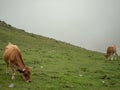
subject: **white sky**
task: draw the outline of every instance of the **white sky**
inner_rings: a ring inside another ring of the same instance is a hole
[[[120,52],[120,4],[120,0],[0,0],[0,19],[18,28],[24,29],[25,31],[41,35],[59,40],[63,41],[82,47],[92,50],[96,51],[105,52],[107,46],[113,44],[115,44],[118,48],[118,52]]]

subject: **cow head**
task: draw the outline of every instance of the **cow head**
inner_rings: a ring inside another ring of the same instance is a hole
[[[21,73],[23,80],[25,80],[27,82],[31,82],[30,74],[31,76],[30,68],[28,67],[23,68],[25,69],[19,70],[21,69],[17,70]]]
[[[106,54],[104,54],[105,58],[108,59],[110,55]]]

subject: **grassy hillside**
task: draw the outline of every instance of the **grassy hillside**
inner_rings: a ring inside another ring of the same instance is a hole
[[[49,38],[25,32],[24,30],[19,29],[15,28],[10,25],[9,25],[4,22],[0,22],[0,74],[0,90],[52,90],[119,90],[120,84],[120,63],[119,58],[115,61],[106,61],[104,58],[102,53],[91,51],[78,47],[62,42]],[[25,65],[33,67],[31,71],[32,71],[32,81],[31,83],[27,83],[23,81],[20,77],[18,73],[16,73],[16,78],[15,80],[11,80],[11,72],[9,76],[6,73],[6,65],[3,59],[3,55],[4,49],[8,42],[12,42],[14,44],[18,45],[21,50],[24,59]],[[14,87],[12,88],[9,87],[10,84],[14,84]]]

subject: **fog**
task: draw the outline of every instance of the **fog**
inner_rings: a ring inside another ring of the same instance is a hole
[[[120,0],[0,0],[0,19],[15,27],[23,29],[28,32],[37,34],[52,38],[66,42],[78,46],[94,51],[105,52],[107,46],[112,45],[112,44],[116,45],[118,49],[118,54],[120,51],[120,35],[119,37],[120,31]]]

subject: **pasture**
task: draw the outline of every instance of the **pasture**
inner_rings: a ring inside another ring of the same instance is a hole
[[[83,48],[79,47],[77,47],[68,43],[63,42],[55,40],[51,38],[44,37],[39,35],[31,34],[33,33],[28,33],[23,30],[12,27],[12,26],[0,24],[0,76],[0,90],[119,90],[120,88],[120,58],[119,56],[118,60],[112,61],[108,61],[104,59],[103,53],[87,50]],[[31,72],[32,83],[27,83],[22,80],[17,71],[16,74],[16,78],[15,80],[11,80],[11,72],[8,76],[6,73],[6,65],[3,59],[3,55],[4,49],[8,42],[12,42],[14,44],[18,45],[18,46],[21,50],[22,55],[24,59],[25,64],[32,67]]]

